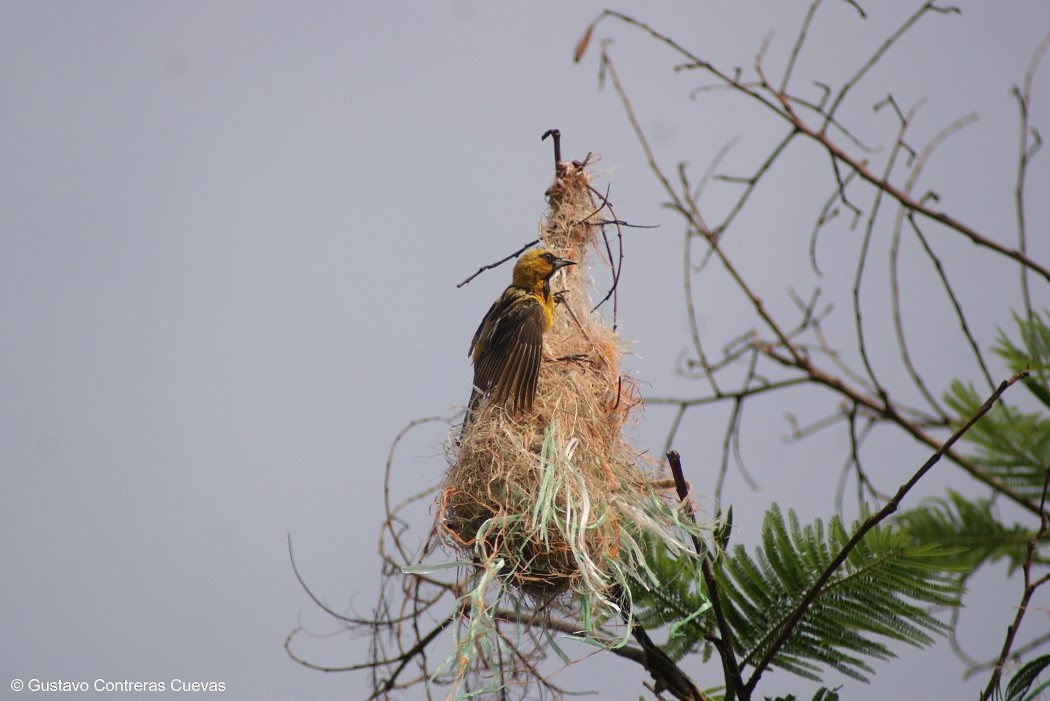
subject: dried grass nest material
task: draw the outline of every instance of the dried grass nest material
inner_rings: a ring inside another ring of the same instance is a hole
[[[437,528],[445,543],[482,568],[498,563],[501,577],[524,592],[549,598],[570,591],[609,601],[609,588],[629,576],[645,577],[643,534],[658,535],[678,550],[679,511],[654,491],[650,478],[641,471],[639,454],[622,438],[622,430],[638,400],[634,384],[620,373],[624,343],[600,315],[591,311],[585,255],[598,234],[598,211],[589,188],[589,176],[580,164],[559,163],[557,179],[547,192],[549,209],[540,225],[541,244],[582,265],[564,269],[551,283],[563,302],[556,306],[554,326],[544,336],[544,354],[533,412],[514,418],[502,407],[485,403],[450,450],[450,465],[440,488]]]

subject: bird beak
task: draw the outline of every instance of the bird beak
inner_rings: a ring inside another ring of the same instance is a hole
[[[558,258],[553,262],[554,270],[556,271],[561,268],[564,267],[578,264],[574,261]]]

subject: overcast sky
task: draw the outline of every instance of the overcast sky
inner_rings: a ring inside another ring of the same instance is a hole
[[[292,574],[285,537],[292,535],[299,567],[315,591],[336,609],[368,612],[376,597],[383,466],[392,436],[415,417],[451,414],[468,398],[467,345],[482,314],[510,277],[503,267],[458,290],[457,281],[533,239],[552,167],[545,129],[560,127],[567,158],[601,152],[596,171],[623,219],[660,228],[629,231],[620,294],[620,330],[632,344],[631,370],[647,394],[687,396],[703,390],[673,376],[674,359],[689,343],[681,301],[681,227],[667,211],[614,93],[599,88],[596,44],[579,66],[570,61],[573,44],[604,3],[360,2],[53,2],[0,0],[0,527],[0,671],[4,690],[11,680],[214,680],[226,683],[225,698],[355,699],[367,694],[367,676],[310,672],[286,658],[283,639],[300,621],[317,633],[338,628],[309,601]],[[1050,25],[1046,0],[1011,3],[961,2],[962,16],[927,19],[877,70],[848,113],[872,121],[871,105],[892,88],[905,106],[927,97],[919,129],[928,136],[973,109],[981,118],[928,175],[978,226],[1010,227],[1018,112],[1010,92]],[[688,97],[700,78],[671,72],[676,56],[612,21],[602,26],[659,156],[704,168],[729,138],[744,137],[734,165],[744,172],[764,146],[748,109]],[[612,6],[644,19],[723,67],[748,66],[766,34],[775,29],[768,61],[783,63],[806,6],[795,2],[630,2]],[[741,520],[738,541],[753,544],[761,514],[771,501],[828,517],[842,454],[783,444],[785,406],[775,406],[749,455],[758,493],[733,474],[725,492]],[[799,71],[832,82],[843,79],[919,2],[877,2],[865,24],[846,3],[828,2]],[[848,699],[891,698],[919,679],[937,679],[931,699],[974,695],[944,643],[932,651],[905,650],[900,665],[878,664],[875,686],[848,685]],[[771,193],[740,235],[756,253],[747,265],[777,267],[766,243],[796,226],[806,238],[827,186],[803,202]],[[995,610],[965,631],[976,657],[995,655],[1018,592],[996,570],[968,606]],[[590,658],[557,679],[570,689],[603,691],[601,698],[636,698],[645,675],[617,660]],[[442,429],[429,426],[415,433],[399,454],[397,481],[406,495],[438,480],[444,467]],[[726,282],[703,289],[701,328],[718,344],[743,331],[732,318],[740,297]],[[989,340],[1017,303],[1015,273],[982,288],[980,329]],[[367,644],[344,635],[306,643],[314,661],[335,666],[363,661]],[[725,422],[691,424],[680,451],[717,461]],[[671,415],[654,407],[641,416],[636,440],[659,451]],[[943,379],[976,376],[954,340],[944,347]],[[759,691],[805,693],[812,686],[777,671]],[[827,176],[825,161],[786,167],[781,179]],[[928,489],[974,487],[949,468]],[[716,463],[699,461],[693,484],[708,491]],[[1039,115],[1047,115],[1049,65],[1037,84]],[[1046,239],[1047,209],[1034,212],[1032,237]],[[908,466],[920,464],[926,451],[912,446],[895,457]],[[999,172],[991,193],[967,172]],[[719,679],[714,667],[693,675],[705,687]],[[790,408],[811,419],[828,413],[822,406]],[[1038,183],[1048,186],[1044,154]],[[822,266],[835,270],[834,246]],[[1049,306],[1045,286],[1035,303]]]

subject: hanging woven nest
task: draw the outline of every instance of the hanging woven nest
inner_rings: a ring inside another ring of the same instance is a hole
[[[555,180],[545,194],[549,207],[540,224],[540,244],[561,256],[582,264],[561,270],[551,282],[558,302],[553,327],[544,335],[544,354],[533,411],[516,417],[494,403],[483,404],[450,449],[450,465],[440,488],[437,528],[444,542],[483,569],[498,569],[499,577],[509,586],[547,601],[569,592],[585,599],[587,604],[617,606],[610,590],[626,583],[627,578],[646,579],[643,536],[655,535],[676,550],[686,550],[679,540],[683,523],[678,509],[654,488],[651,469],[622,437],[623,427],[639,402],[634,383],[620,371],[625,344],[600,313],[592,312],[587,261],[601,234],[602,209],[596,204],[585,163],[558,161]]]

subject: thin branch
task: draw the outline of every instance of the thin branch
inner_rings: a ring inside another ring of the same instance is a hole
[[[934,453],[878,512],[868,517],[855,532],[810,588],[784,624],[777,637],[765,652],[762,658],[757,664],[746,686],[749,691],[753,691],[762,675],[833,574],[845,561],[856,546],[870,530],[897,510],[901,502],[908,493],[950,449],[952,445],[976,423],[986,412],[990,410],[1001,395],[1012,385],[1031,373],[1026,370],[1014,374],[1000,385],[977,411],[938,448]]]
[[[858,433],[857,426],[857,421],[859,414],[858,408],[855,404],[851,404],[846,414],[849,429],[848,433],[850,445],[849,456],[843,465],[836,491],[835,502],[837,515],[844,520],[844,513],[843,500],[847,478],[853,467],[857,476],[857,490],[856,497],[858,505],[864,504],[864,490],[867,489],[870,496],[876,500],[887,498],[877,490],[865,472],[861,464],[860,451],[862,445],[876,423],[873,418],[868,417],[862,429]]]
[[[551,137],[553,144],[553,151],[555,171],[557,175],[558,169],[558,164],[562,162],[560,136],[561,138],[560,130],[555,128],[545,131],[541,136],[541,141]]]
[[[693,541],[696,551],[701,557],[701,569],[720,636],[716,648],[719,652],[726,673],[727,689],[744,701],[750,698],[750,692],[744,684],[734,649],[732,634],[721,603],[716,580],[711,568],[710,555],[704,548],[698,537],[693,534]],[[677,452],[672,450],[666,454],[674,479],[678,496],[681,502],[688,504],[688,484],[684,476],[680,456]],[[695,516],[691,508],[687,511],[695,524]],[[727,699],[732,699],[731,695],[727,693]]]
[[[1050,281],[1050,269],[1032,259],[1019,250],[1012,249],[984,236],[974,229],[946,213],[934,209],[922,201],[914,199],[894,184],[872,173],[866,162],[856,160],[820,131],[809,126],[795,117],[788,108],[787,118],[798,128],[799,132],[819,143],[835,159],[845,164],[863,179],[892,197],[903,207],[943,225],[961,234],[977,246],[987,248],[1012,259]]]
[[[818,276],[824,276],[817,262],[816,246],[819,232],[829,223],[838,216],[839,210],[833,206],[838,201],[845,187],[857,175],[852,171],[847,174],[846,178],[840,181],[819,212],[810,235],[809,252],[811,267]]]
[[[690,191],[689,198],[695,202],[699,202],[704,191],[709,183],[714,179],[722,179],[715,175],[718,169],[723,161],[740,141],[740,137],[738,136],[731,139],[723,145],[711,160],[697,184],[696,188]],[[684,173],[686,165],[684,161],[679,167],[680,172]]]
[[[712,389],[716,394],[720,393],[715,374],[706,356],[700,336],[696,310],[693,298],[691,256],[693,237],[688,228],[684,234],[683,271],[683,278],[684,296],[686,308],[686,314],[690,332],[690,338],[697,354],[698,360]]]
[[[353,617],[348,617],[335,611],[325,603],[309,588],[298,569],[294,556],[293,550],[291,533],[287,533],[287,537],[289,558],[293,572],[303,590],[307,593],[308,597],[323,611],[337,620],[352,624],[366,625],[372,622],[367,620]]]
[[[934,252],[926,237],[919,227],[913,215],[909,213],[907,218],[913,232],[931,261],[938,276],[953,307],[962,332],[973,353],[979,367],[990,389],[995,386],[989,369],[975,337],[970,329],[961,304],[948,279],[947,274],[939,258]]]
[[[609,55],[607,51],[607,46],[603,45],[602,49],[601,60],[602,69],[611,79],[616,92],[625,109],[629,121],[643,150],[650,168],[660,180],[676,208],[684,211],[684,206],[679,200],[675,191],[659,166],[652,150],[636,116]],[[610,10],[605,12],[610,15]]]
[[[742,209],[753,193],[762,177],[769,171],[776,160],[797,134],[794,130],[790,130],[774,147],[767,158],[763,161],[752,175],[738,180],[746,184],[745,188],[723,220],[712,230],[714,235],[720,237],[726,230]],[[724,176],[720,176],[720,180],[729,180]]]
[[[847,80],[840,89],[826,113],[826,121],[819,131],[825,135],[828,124],[851,89],[856,86],[867,73],[881,58],[923,15],[932,10],[944,12],[941,8],[936,8],[934,2],[926,2],[895,31],[882,44],[867,60],[852,77]],[[958,9],[950,8],[957,13]]]
[[[296,655],[291,649],[291,643],[295,636],[303,630],[300,626],[292,630],[286,638],[284,645],[286,652],[290,658],[299,664],[310,669],[327,672],[335,672],[354,671],[397,664],[396,668],[384,685],[383,693],[394,688],[397,678],[412,659],[417,654],[431,642],[453,621],[451,617],[440,623],[415,645],[404,653],[393,658],[373,661],[340,667],[323,666],[311,662]],[[374,698],[379,694],[373,694],[370,698]]]
[[[894,223],[890,253],[891,297],[893,312],[893,323],[903,364],[917,390],[923,395],[931,409],[945,418],[945,412],[922,379],[910,355],[902,321],[898,275],[898,253],[904,219],[913,220],[912,213],[900,207]],[[935,135],[933,139],[924,147],[914,163],[903,190],[910,196],[928,160],[940,145],[949,137],[976,121],[976,114],[971,114],[954,121]],[[990,387],[994,389],[994,382],[989,380]]]
[[[607,10],[598,18],[613,17],[646,32],[687,59],[688,63],[675,69],[693,69],[707,71],[728,87],[759,103],[825,149],[832,158],[844,164],[875,187],[882,190],[904,207],[941,224],[962,235],[978,246],[989,249],[1014,260],[1050,281],[1050,269],[1034,260],[1020,250],[1012,249],[981,234],[977,230],[945,213],[934,209],[924,201],[914,200],[894,184],[872,173],[866,161],[851,156],[827,135],[829,121],[848,92],[871,67],[872,61],[880,57],[918,17],[928,11],[943,14],[958,13],[956,7],[940,7],[928,1],[897,30],[843,87],[829,108],[820,127],[811,127],[796,114],[790,97],[763,81],[757,87],[741,82],[738,76],[730,76],[687,50],[672,39],[640,21],[618,12]],[[651,166],[655,166],[655,159],[628,106],[629,117],[649,160]],[[655,168],[658,177],[668,192],[673,192],[666,178]],[[611,69],[604,47],[602,69]],[[683,203],[673,194],[673,205],[681,209]],[[768,92],[773,97],[767,97],[763,92]]]
[[[608,239],[602,227],[603,240],[605,244],[606,252],[613,278],[610,288],[599,302],[591,309],[591,313],[597,311],[612,295],[613,299],[612,328],[615,332],[617,327],[618,307],[618,296],[617,291],[624,258],[623,246],[622,225],[637,228],[656,228],[639,225],[631,225],[618,219],[612,204],[608,199],[608,190],[603,194],[588,184],[588,189],[601,200],[601,204],[590,217],[604,209],[608,208],[614,219],[603,221],[596,223],[600,228],[607,224],[613,224],[616,228],[618,247],[618,258],[614,261]]]
[[[965,662],[969,664],[969,668],[964,672],[963,677],[964,681],[968,680],[977,674],[986,671],[993,670],[999,662],[998,659],[981,663],[973,660],[967,655],[958,655],[962,650],[956,650],[956,654]],[[1037,650],[1050,643],[1050,632],[1033,639],[1024,645],[1013,648],[1010,654],[1010,659],[1015,659],[1020,658],[1035,650]]]
[[[429,633],[422,638],[411,648],[397,658],[398,665],[381,685],[375,690],[370,698],[377,698],[394,688],[398,677],[405,668],[417,654],[421,652],[452,622],[454,617],[450,616],[436,625]]]
[[[1028,166],[1035,155],[1041,147],[1042,143],[1039,133],[1030,126],[1029,117],[1031,105],[1031,88],[1038,65],[1050,46],[1050,34],[1048,34],[1036,49],[1030,62],[1021,88],[1014,87],[1014,94],[1018,102],[1021,121],[1017,172],[1015,190],[1015,205],[1018,233],[1018,248],[1023,253],[1027,254],[1027,228],[1025,210],[1025,190]],[[1026,318],[1031,319],[1034,315],[1028,278],[1028,268],[1021,266],[1021,286]],[[1035,142],[1029,146],[1029,133]]]
[[[804,377],[795,377],[790,379],[753,386],[749,385],[741,390],[729,392],[721,392],[707,396],[685,399],[679,399],[664,397],[643,398],[644,405],[672,405],[682,407],[691,407],[700,406],[728,401],[735,401],[772,391],[807,383],[808,379]]]
[[[430,416],[413,420],[403,427],[392,441],[385,464],[384,485],[383,495],[385,511],[387,517],[380,531],[380,538],[379,553],[385,557],[383,545],[384,533],[389,533],[402,559],[401,564],[409,564],[413,559],[402,546],[398,534],[394,528],[395,515],[404,506],[432,492],[435,487],[430,487],[395,506],[391,502],[391,482],[393,474],[393,461],[396,450],[402,439],[414,428],[425,423],[451,421],[448,417]],[[398,563],[390,563],[396,566]]]
[[[914,438],[937,450],[942,445],[937,439],[929,434],[917,423],[909,420],[899,413],[897,405],[891,402],[887,396],[876,398],[859,391],[848,385],[840,378],[829,374],[814,365],[806,358],[798,361],[780,354],[769,344],[761,344],[760,347],[766,356],[786,366],[795,367],[804,372],[812,381],[825,386],[866,408],[876,415],[897,425]],[[949,449],[945,451],[945,456],[974,477],[1033,513],[1038,513],[1038,506],[998,478],[989,475],[969,459]]]
[[[749,488],[754,491],[758,491],[758,485],[749,473],[744,462],[740,445],[741,425],[745,403],[743,399],[739,399],[734,402],[727,427],[725,439],[723,446],[723,463],[716,486],[715,499],[720,502],[728,465],[728,456],[730,448],[741,476]],[[760,354],[756,352],[751,356],[742,385],[745,389],[755,380],[755,372]]]
[[[1015,638],[1032,597],[1037,588],[1050,581],[1050,573],[1036,579],[1032,579],[1032,567],[1036,548],[1040,540],[1050,529],[1050,516],[1046,509],[1047,494],[1050,487],[1050,468],[1045,472],[1039,507],[1040,528],[1033,538],[1028,541],[1026,559],[1023,566],[1024,584],[1023,593],[1014,618],[1008,628],[1001,652],[988,684],[982,695],[982,701],[989,699],[997,692],[1002,673]]]
[[[779,88],[781,92],[786,91],[789,82],[797,60],[805,41],[809,27],[816,12],[822,1],[823,0],[813,0],[808,9],[791,51]]]
[[[474,273],[456,285],[457,289],[462,287],[470,282],[476,277],[486,270],[495,268],[512,259],[517,257],[527,249],[539,243],[538,239],[525,244],[515,252],[493,263],[482,266]]]

